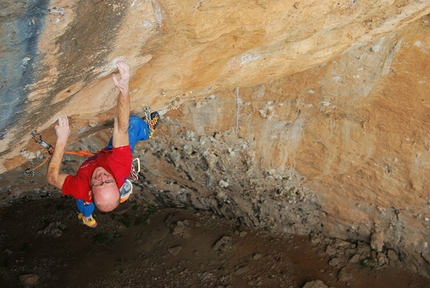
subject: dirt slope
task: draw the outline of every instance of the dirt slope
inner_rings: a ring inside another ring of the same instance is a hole
[[[0,287],[22,287],[21,281],[38,280],[32,287],[262,287],[302,287],[306,282],[319,279],[331,287],[399,287],[429,287],[430,281],[402,269],[399,261],[378,269],[368,269],[359,263],[348,262],[347,249],[340,253],[340,247],[346,243],[316,235],[310,237],[273,234],[268,231],[255,231],[240,227],[209,212],[137,206],[131,202],[121,205],[115,213],[95,215],[100,225],[95,229],[88,228],[78,222],[73,199],[62,197],[55,199],[51,198],[23,203],[0,209],[0,276]],[[337,255],[329,251],[337,248]],[[351,248],[358,243],[349,243]],[[366,253],[371,253],[368,245]]]

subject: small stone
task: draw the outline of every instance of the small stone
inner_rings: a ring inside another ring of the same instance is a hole
[[[164,221],[165,224],[167,225],[170,221],[173,216],[173,214],[171,213],[169,214],[168,214]]]
[[[370,244],[371,248],[377,251],[377,252],[381,252],[385,243],[384,239],[385,237],[383,233],[378,229],[374,229],[376,230],[371,234],[370,240],[371,240]]]
[[[217,251],[225,252],[227,250],[232,248],[232,238],[229,236],[224,236],[220,239],[213,245],[212,250]]]
[[[312,244],[316,245],[320,243],[323,239],[324,236],[322,234],[318,234],[312,233],[310,236],[310,240]]]
[[[388,263],[388,261],[387,257],[384,253],[380,252],[382,253],[378,253],[376,258],[379,266],[383,266],[384,264]]]
[[[220,180],[218,184],[221,188],[227,188],[229,185],[229,183],[223,180]]]
[[[337,250],[332,246],[331,245],[327,245],[325,252],[330,256],[334,256],[332,255],[336,254]]]
[[[398,260],[398,256],[396,252],[392,249],[389,249],[387,252],[387,258],[391,261],[396,261]]]
[[[235,275],[238,276],[239,276],[249,271],[250,270],[249,266],[244,266],[239,268],[235,271]]]
[[[357,253],[358,254],[353,255],[349,260],[350,263],[358,263],[360,260],[361,255]]]
[[[62,235],[62,231],[64,231],[66,227],[66,225],[62,224],[63,223],[57,221],[55,222],[51,222],[45,229],[41,230],[38,231],[38,234],[43,234],[52,236],[56,237],[60,237]]]
[[[22,285],[26,287],[31,286],[33,286],[38,280],[38,275],[34,274],[27,274],[23,275],[20,275],[19,278]]]
[[[262,256],[262,254],[257,253],[255,254],[254,254],[252,259],[255,260],[257,260],[261,258]]]
[[[370,247],[367,243],[363,242],[358,242],[357,251],[358,254],[364,254],[369,252],[370,251]]]
[[[302,287],[305,288],[327,288],[329,287],[322,282],[324,281],[319,280],[315,280],[313,281],[308,282]]]
[[[356,249],[350,248],[349,248],[345,250],[344,253],[346,255],[352,255],[356,253]]]
[[[177,245],[179,246],[173,246],[175,247],[168,248],[169,253],[173,254],[171,255],[176,255],[181,251],[182,247],[183,246]]]
[[[330,266],[335,266],[339,264],[340,262],[341,261],[337,258],[334,258],[330,260],[329,263]]]
[[[334,244],[335,247],[337,248],[350,246],[351,244],[350,242],[342,240],[336,239],[335,243]]]
[[[177,223],[176,221],[176,224],[172,230],[172,235],[176,235],[183,234],[188,230],[188,228],[182,221],[178,221]]]
[[[203,282],[208,282],[216,280],[216,276],[213,273],[209,272],[206,271],[199,275],[200,280]]]
[[[244,237],[248,234],[247,233],[246,231],[242,231],[241,233],[240,231],[239,237]]]
[[[365,259],[361,262],[364,267],[372,269],[376,267],[377,267],[377,259],[369,257]]]
[[[348,271],[346,267],[341,268],[338,274],[338,281],[342,281],[345,282],[352,279],[353,277],[353,275],[349,272],[351,271]]]

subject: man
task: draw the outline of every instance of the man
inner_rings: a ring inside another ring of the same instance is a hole
[[[129,67],[124,61],[116,62],[120,75],[119,80],[114,73],[111,80],[120,91],[118,98],[114,123],[113,136],[108,145],[95,155],[86,160],[80,167],[75,176],[60,172],[63,154],[67,145],[67,141],[70,134],[70,130],[67,116],[59,116],[58,123],[55,127],[57,138],[55,149],[49,164],[47,174],[47,179],[50,184],[62,190],[64,195],[71,195],[75,198],[79,211],[78,218],[87,226],[94,228],[98,225],[92,215],[96,205],[101,212],[108,212],[113,210],[120,204],[120,187],[125,183],[131,170],[132,160],[132,153],[137,142],[141,140],[148,140],[159,123],[159,114],[155,112],[151,114],[151,121],[149,125],[137,116],[130,116],[129,79]]]

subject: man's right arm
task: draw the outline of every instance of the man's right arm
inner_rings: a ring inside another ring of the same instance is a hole
[[[119,72],[119,78],[117,78],[115,74],[112,74],[112,80],[114,84],[120,91],[117,100],[116,114],[114,120],[114,125],[113,136],[112,141],[113,147],[118,147],[125,146],[129,144],[129,137],[128,133],[130,110],[129,83],[129,67],[127,63],[123,61],[118,61],[116,64],[118,68]]]
[[[67,145],[67,141],[70,134],[70,130],[68,121],[67,116],[61,116],[58,120],[58,125],[55,126],[57,136],[57,140],[54,152],[52,155],[50,162],[48,166],[47,177],[48,182],[52,185],[56,187],[61,190],[66,178],[70,174],[60,173],[62,161],[62,158],[64,154],[65,149]]]

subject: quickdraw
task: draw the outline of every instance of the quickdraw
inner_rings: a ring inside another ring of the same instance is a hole
[[[25,167],[24,173],[25,175],[34,176],[35,172],[34,171],[45,164],[50,158],[56,149],[51,145],[46,142],[42,139],[42,135],[38,133],[35,130],[30,133],[35,142],[39,144],[46,149],[49,155],[49,156],[44,159],[43,162],[36,166],[35,167],[33,161],[31,161],[31,166],[30,168],[25,165],[26,164],[22,165]],[[87,150],[81,150],[77,152],[69,151],[65,151],[64,154],[74,155],[81,156],[86,156],[90,157],[95,155],[95,154]]]
[[[138,158],[134,158],[132,162],[132,166],[131,170],[130,175],[132,179],[132,180],[137,181],[138,179],[138,174],[140,171],[140,159]],[[135,163],[136,161],[136,165]]]
[[[46,148],[49,154],[50,154],[51,156],[54,151],[55,150],[54,147],[42,140],[42,135],[37,133],[35,129],[34,131],[31,132],[31,135],[34,140],[43,147]]]
[[[32,160],[30,162],[31,167],[29,169],[25,164],[23,165],[26,169],[24,170],[24,174],[28,176],[34,176],[35,174],[34,168],[34,164]],[[42,165],[45,163],[44,161]]]
[[[31,167],[30,168],[28,167],[24,164],[23,166],[25,167],[24,174],[30,176],[34,176],[35,174],[35,170],[44,165],[49,159],[55,150],[54,147],[42,140],[42,135],[37,133],[36,130],[35,130],[30,133],[35,142],[39,144],[47,150],[49,154],[49,157],[46,157],[44,161],[35,167],[33,161],[29,162],[31,163]]]

